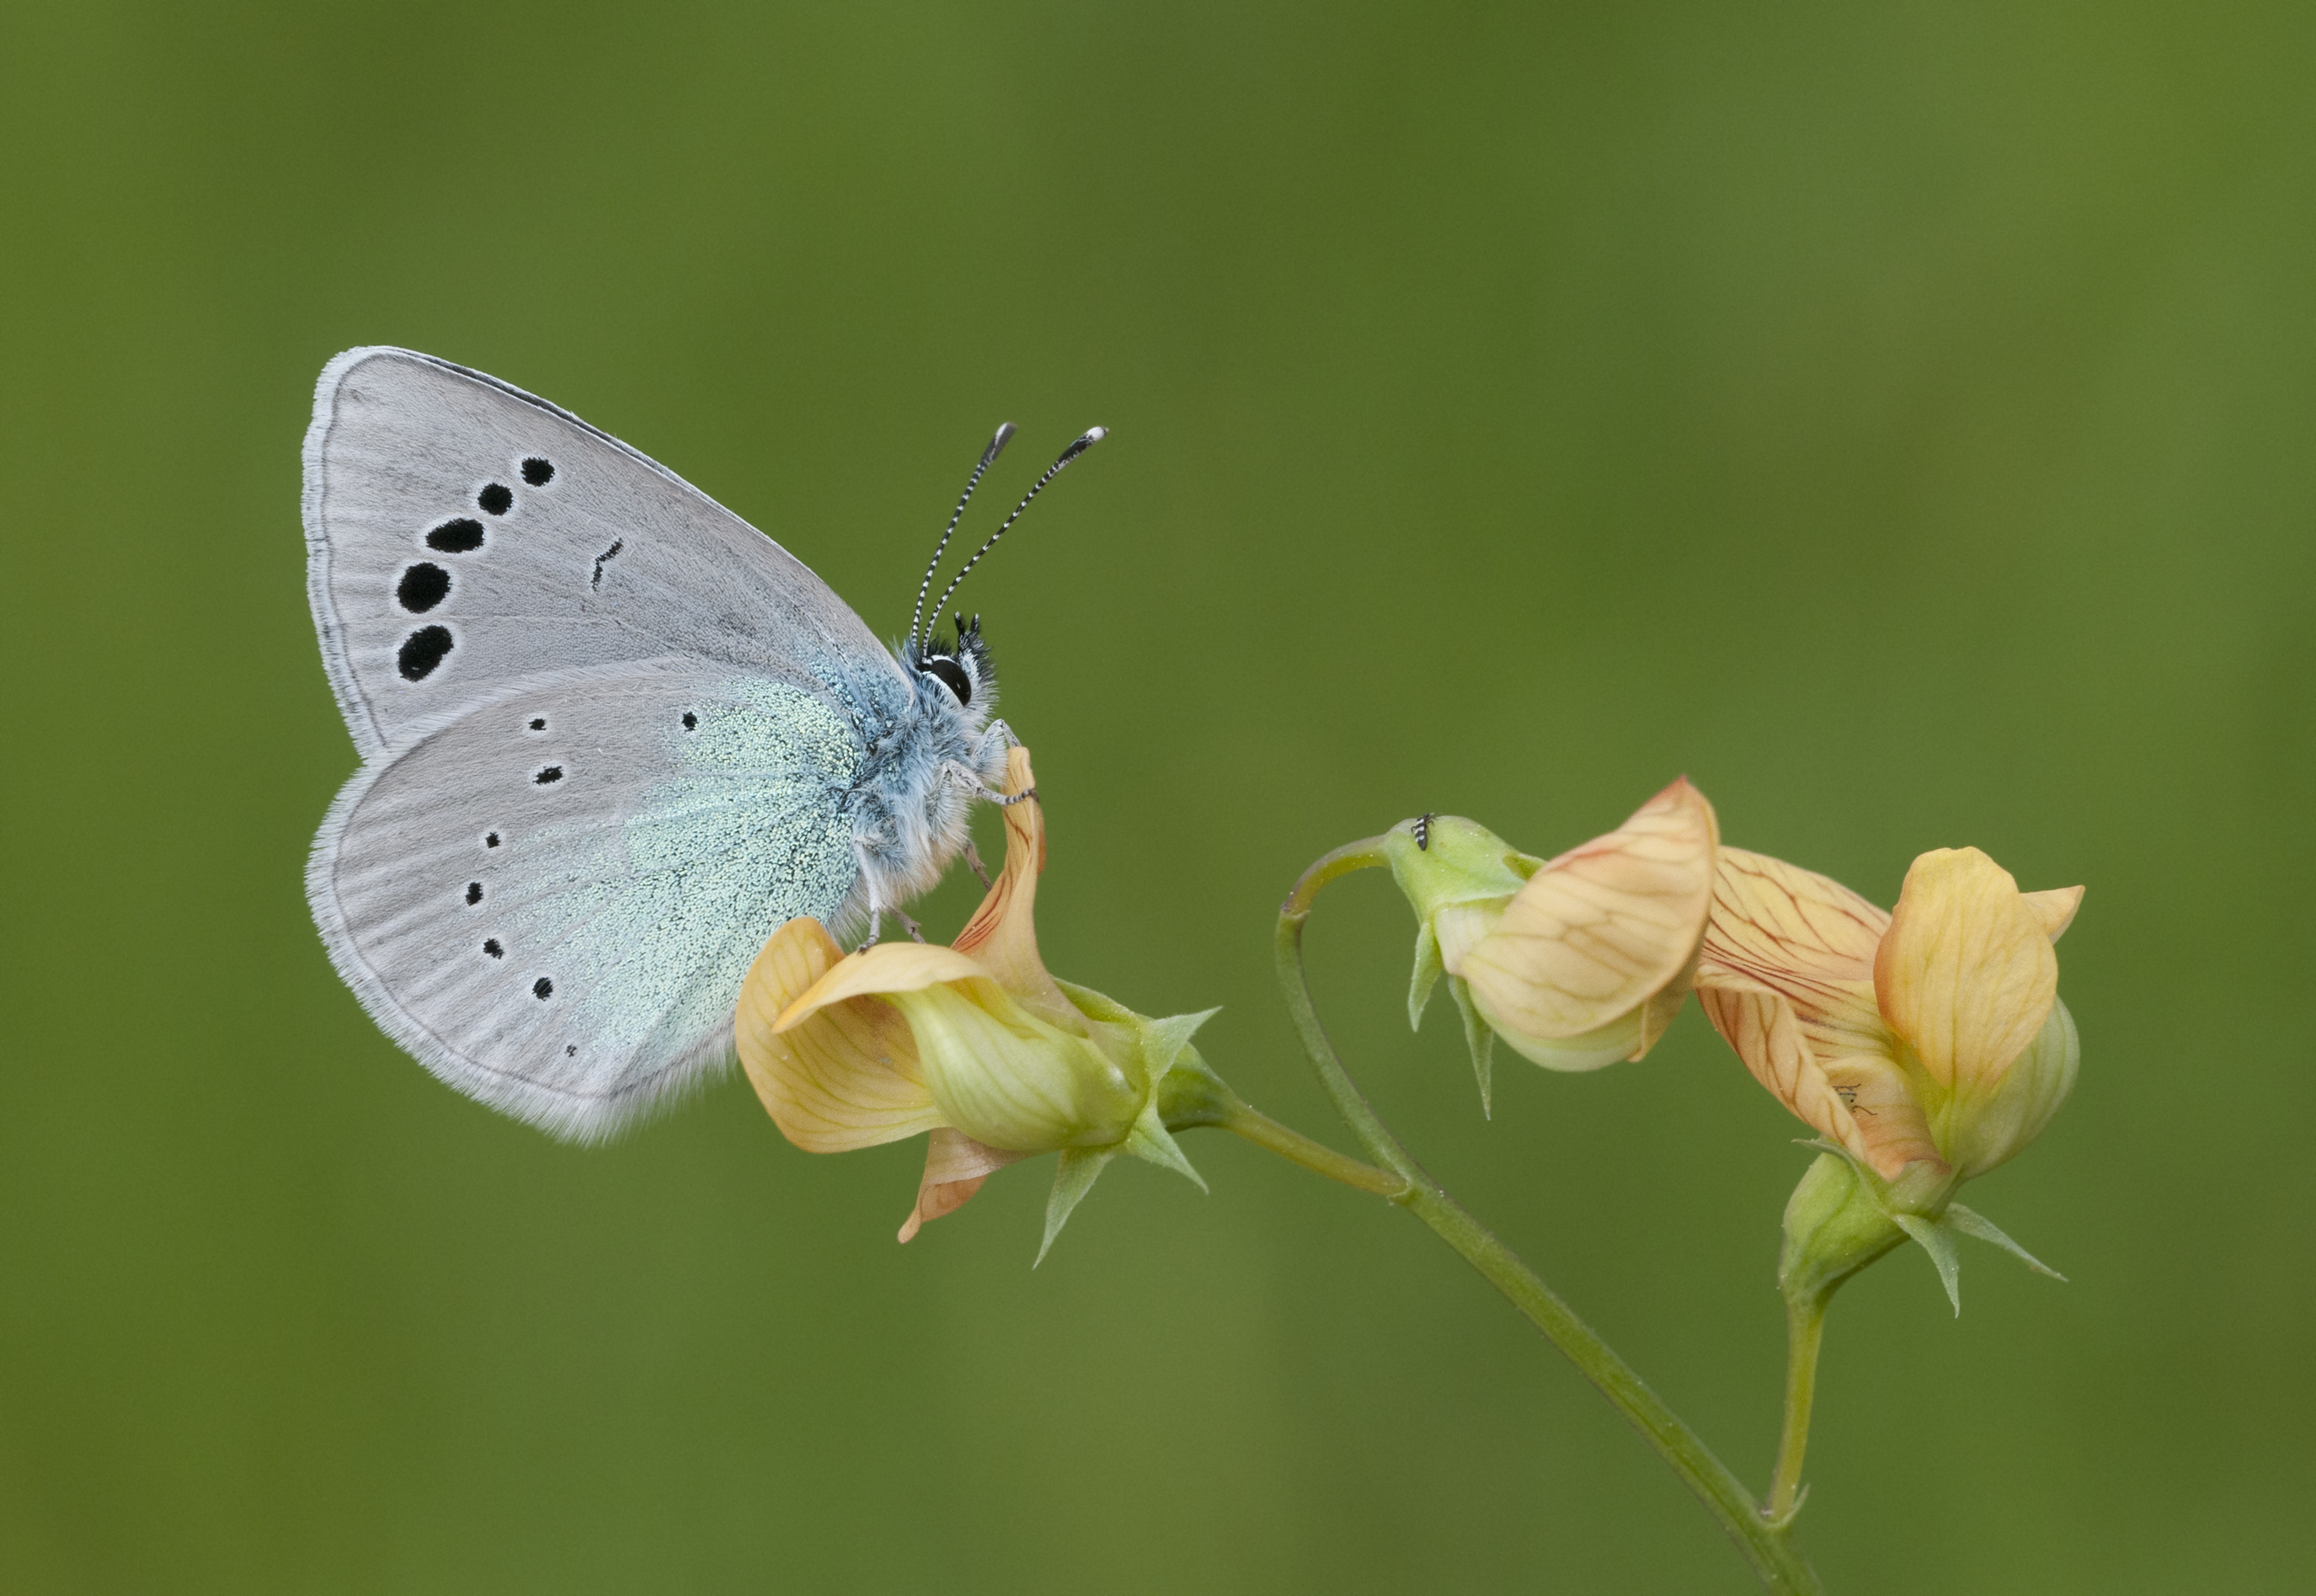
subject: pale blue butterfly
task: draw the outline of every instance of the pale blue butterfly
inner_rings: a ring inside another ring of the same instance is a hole
[[[909,637],[889,649],[804,564],[672,473],[558,407],[476,371],[405,350],[361,347],[337,356],[322,371],[303,454],[309,595],[328,676],[364,763],[333,804],[310,855],[307,896],[334,964],[379,1026],[452,1087],[562,1137],[599,1139],[730,1063],[733,1006],[744,974],[770,932],[798,914],[869,935],[969,848],[969,804],[998,798],[1011,733],[992,717],[996,683],[976,618],[941,638],[938,616],[964,575],[1062,467],[1105,434],[1096,427],[1072,444],[951,583],[923,629],[925,594],[967,500],[1012,431],[1002,427],[977,464],[921,585]]]

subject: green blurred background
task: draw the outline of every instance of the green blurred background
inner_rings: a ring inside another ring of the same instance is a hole
[[[1975,843],[2035,887],[2089,884],[2062,959],[2086,1056],[2077,1098],[2040,1145],[1969,1198],[2073,1279],[2061,1287],[1974,1247],[1957,1322],[1919,1251],[1899,1254],[1844,1294],[1830,1337],[1803,1538],[1837,1592],[2304,1590],[2315,1553],[2308,985],[2316,610],[2309,427],[2316,408],[2316,14],[2304,5],[2009,4],[1475,7],[13,5],[0,15],[0,510],[6,530],[7,1054],[0,1101],[0,1586],[11,1592],[1731,1592],[1750,1577],[1670,1474],[1479,1279],[1407,1218],[1218,1137],[1190,1139],[1213,1195],[1139,1166],[1111,1176],[1033,1274],[1046,1165],[1014,1172],[903,1250],[916,1144],[830,1160],[789,1148],[737,1080],[608,1150],[570,1150],[451,1094],[382,1039],[329,971],[299,887],[310,832],[355,761],[322,675],[303,593],[297,452],[318,368],[349,344],[404,343],[503,375],[636,443],[780,539],[887,634],[988,427],[1022,424],[993,501],[1091,421],[1116,429],[974,580],[1054,831],[1042,930],[1056,969],[1154,1013],[1224,1004],[1207,1053],[1257,1103],[1341,1145],[1270,986],[1272,911],[1309,857],[1422,808],[1468,813],[1541,853],[1600,832],[1684,770],[1717,801],[1725,834],[1891,899],[1917,851]],[[1646,1064],[1565,1079],[1501,1062],[1494,1122],[1482,1120],[1450,1013],[1412,1038],[1400,1013],[1411,920],[1379,877],[1332,891],[1310,938],[1323,1008],[1388,1118],[1758,1485],[1772,1450],[1783,1338],[1770,1271],[1799,1132],[1691,1012]],[[977,896],[962,879],[931,902],[947,932]]]

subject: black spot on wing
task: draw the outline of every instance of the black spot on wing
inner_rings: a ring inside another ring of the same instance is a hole
[[[440,551],[456,553],[470,552],[481,547],[485,541],[485,531],[482,523],[468,518],[460,517],[446,522],[432,529],[425,536],[427,546]]]
[[[513,502],[512,490],[503,484],[494,482],[484,486],[477,495],[477,502],[485,512],[494,516],[503,516],[512,509]]]
[[[471,881],[468,886],[465,895],[465,901],[470,906],[477,905],[482,901],[484,891],[482,884],[478,881]]]
[[[533,778],[535,783],[540,785],[548,785],[561,780],[566,773],[560,765],[549,765],[539,770]]]
[[[697,726],[697,715],[690,711],[686,711],[681,718],[681,723],[684,728],[688,731],[695,729]]]
[[[494,832],[486,834],[484,844],[488,848],[498,848],[501,844],[501,838],[497,833]]]
[[[455,641],[450,629],[439,624],[418,629],[406,637],[397,653],[398,672],[406,681],[421,681],[433,672],[452,649]]]
[[[521,478],[531,486],[543,486],[553,480],[557,469],[549,460],[542,457],[529,457],[522,461],[521,470]]]
[[[485,939],[482,946],[483,951],[488,956],[495,959],[504,958],[504,950],[496,938]]]
[[[407,611],[416,613],[431,611],[447,596],[450,587],[450,575],[442,566],[430,562],[421,562],[405,568],[396,586],[396,601]]]
[[[548,977],[542,976],[534,982],[531,990],[535,998],[543,1001],[551,996],[554,989],[552,981]]]

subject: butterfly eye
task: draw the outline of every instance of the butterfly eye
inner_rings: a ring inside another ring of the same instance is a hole
[[[972,691],[971,680],[963,667],[954,660],[944,657],[931,657],[923,662],[922,670],[941,681],[950,691],[961,708],[969,704]]]

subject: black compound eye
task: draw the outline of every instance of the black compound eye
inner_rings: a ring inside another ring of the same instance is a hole
[[[922,667],[924,673],[935,676],[949,689],[960,707],[970,704],[972,686],[969,675],[957,661],[944,657],[932,657],[924,661]]]

